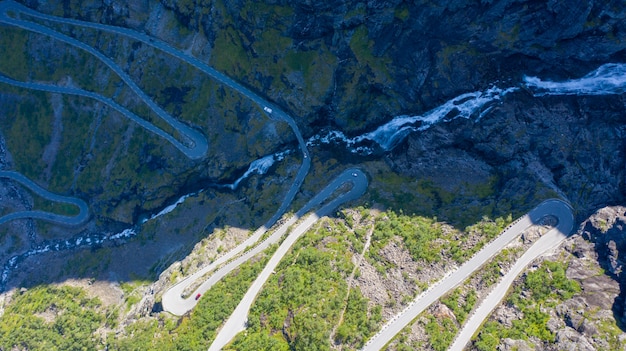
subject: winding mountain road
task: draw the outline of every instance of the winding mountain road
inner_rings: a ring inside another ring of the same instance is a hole
[[[304,219],[285,239],[251,287],[217,336],[210,350],[222,349],[239,331],[244,329],[249,309],[260,290],[282,258],[299,237],[319,218],[330,213],[342,203],[360,197],[367,187],[367,179],[360,170],[352,169],[343,173],[262,243],[243,255],[238,256],[259,239],[283,214],[291,204],[310,168],[310,157],[304,140],[294,119],[278,107],[200,60],[181,51],[158,39],[131,29],[51,16],[37,12],[11,0],[0,1],[0,22],[44,35],[81,49],[95,56],[112,70],[162,119],[179,133],[183,140],[179,140],[147,121],[137,116],[111,99],[83,89],[31,82],[20,82],[0,74],[0,82],[23,88],[86,97],[97,100],[111,107],[152,133],[165,139],[191,159],[201,159],[206,156],[208,145],[206,138],[201,132],[175,119],[155,103],[130,77],[125,71],[111,59],[87,44],[44,25],[23,19],[21,15],[53,22],[84,27],[126,36],[162,51],[191,65],[226,86],[238,92],[258,105],[270,118],[284,121],[292,128],[303,155],[303,162],[290,188],[276,213],[246,241],[208,266],[168,290],[163,297],[163,308],[175,314],[183,314],[195,306],[195,299],[183,299],[181,294],[193,281],[227,262],[195,291],[204,292],[213,284],[240,264],[282,237],[290,226],[314,207],[319,205],[334,193],[336,189],[347,182],[352,183],[352,189],[340,195]],[[559,225],[540,239],[523,255],[472,316],[453,345],[452,350],[461,349],[493,308],[499,302],[514,279],[532,260],[560,243],[573,228],[573,217],[570,207],[561,200],[550,200],[541,204],[511,225],[499,236],[468,261],[417,297],[408,307],[383,326],[382,330],[366,343],[364,350],[380,350],[403,328],[435,301],[466,279],[527,228],[548,214],[558,217]],[[73,225],[83,223],[88,217],[88,206],[83,200],[54,194],[40,187],[29,179],[16,172],[0,171],[0,178],[10,178],[22,184],[47,200],[70,204],[79,207],[80,213],[74,217],[58,215],[42,211],[22,211],[0,217],[0,224],[19,218],[35,218],[63,224]]]
[[[48,200],[55,202],[66,203],[78,207],[80,213],[75,216],[66,216],[38,210],[16,212],[0,217],[0,224],[17,219],[24,219],[29,218],[40,219],[60,224],[73,226],[84,223],[89,217],[89,212],[88,205],[82,200],[78,198],[62,196],[51,192],[41,187],[23,175],[19,173],[11,171],[0,171],[0,178],[4,178],[11,179],[20,183],[28,188],[40,196]]]
[[[305,142],[294,119],[279,107],[258,95],[234,80],[205,63],[194,57],[173,47],[161,40],[143,33],[127,28],[58,17],[44,14],[33,10],[11,0],[0,1],[0,21],[9,24],[45,35],[64,42],[82,49],[94,55],[118,74],[132,89],[136,93],[162,118],[169,123],[178,126],[179,122],[174,119],[151,100],[117,64],[92,47],[86,44],[52,29],[30,21],[19,20],[8,15],[9,10],[16,13],[23,13],[29,16],[55,22],[85,27],[122,35],[144,43],[162,51],[189,64],[208,75],[220,83],[238,92],[255,103],[266,112],[270,118],[276,118],[285,122],[291,127],[295,134],[302,151],[307,160],[309,157]],[[268,113],[264,107],[269,108],[272,112]]]
[[[287,230],[291,226],[300,218],[314,208],[320,205],[342,185],[348,183],[352,183],[352,189],[334,199],[318,211],[331,211],[342,203],[360,197],[367,187],[367,180],[364,174],[358,169],[351,169],[344,172],[336,178],[314,197],[293,216],[286,221],[261,243],[239,256],[238,255],[254,245],[270,227],[262,226],[252,236],[232,250],[217,259],[213,262],[178,283],[166,291],[162,298],[163,309],[175,315],[182,315],[192,309],[197,303],[195,297],[198,293],[203,294],[222,278],[240,265],[264,250],[272,244],[278,242]],[[216,271],[206,280],[187,298],[183,298],[183,293],[201,277],[227,262],[229,262]]]
[[[559,213],[551,213],[559,219],[557,226],[546,233],[540,238],[520,257],[509,271],[504,276],[494,289],[489,294],[468,320],[457,335],[457,337],[449,349],[449,351],[462,351],[469,341],[492,311],[503,299],[514,281],[530,263],[538,257],[558,247],[573,229],[574,218],[568,205],[552,208]]]
[[[41,91],[70,95],[80,96],[90,98],[101,102],[109,106],[147,130],[165,139],[177,148],[184,154],[190,158],[196,158],[203,157],[206,150],[201,147],[197,147],[198,143],[193,147],[189,147],[183,144],[171,135],[122,106],[117,103],[110,98],[92,92],[77,88],[67,87],[49,84],[16,81],[0,73],[0,82],[22,88]]]
[[[337,197],[321,208],[308,216],[292,230],[273,255],[246,293],[234,311],[219,332],[208,351],[216,350],[220,350],[240,332],[244,330],[246,325],[249,311],[251,306],[263,285],[269,278],[284,256],[295,242],[321,217],[328,215],[342,203],[359,198],[364,194],[368,184],[365,174],[361,171],[357,169],[348,169],[341,174],[323,190],[316,196],[324,199],[332,195],[335,190],[345,183],[352,183],[352,188],[347,192]],[[286,223],[276,230],[284,234],[288,231],[289,225]],[[306,212],[304,208],[298,212],[301,215]]]
[[[58,23],[85,27],[121,35],[134,39],[162,51],[191,65],[219,82],[238,92],[258,105],[270,118],[284,121],[288,124],[295,134],[303,156],[303,160],[298,172],[291,186],[277,211],[267,222],[264,227],[269,228],[278,220],[291,204],[310,168],[310,157],[306,144],[294,119],[277,106],[264,99],[242,85],[196,58],[181,51],[158,39],[131,29],[53,16],[40,13],[11,0],[0,1],[0,22],[44,35],[63,42],[81,49],[95,56],[104,63],[112,70],[162,119],[189,140],[180,141],[148,122],[135,115],[109,98],[80,89],[17,81],[5,76],[0,77],[1,82],[25,88],[89,97],[105,103],[153,133],[166,139],[191,159],[200,159],[205,156],[208,149],[208,142],[203,134],[172,117],[143,92],[124,70],[112,60],[94,48],[85,43],[40,24],[30,21],[14,17],[22,14],[35,18]],[[192,147],[182,143],[188,141],[192,142]]]
[[[189,139],[193,146],[189,147],[183,144],[170,135],[148,122],[135,115],[112,100],[98,94],[80,89],[58,87],[55,92],[55,86],[23,82],[18,82],[7,77],[3,79],[4,83],[31,89],[85,96],[98,100],[114,108],[130,119],[134,121],[144,128],[166,139],[191,159],[199,159],[205,156],[208,149],[208,143],[206,137],[198,131],[177,120],[155,103],[131,78],[124,70],[111,59],[92,47],[83,42],[56,31],[50,28],[31,21],[21,20],[10,16],[9,12],[26,14],[31,16],[62,23],[73,22],[60,18],[41,14],[15,2],[7,0],[0,3],[0,22],[44,35],[84,50],[96,57],[113,71],[163,120],[183,136]]]
[[[457,269],[448,274],[421,294],[402,311],[385,324],[379,332],[367,342],[362,350],[367,351],[381,350],[397,334],[406,326],[410,324],[416,317],[433,303],[461,283],[504,248],[509,243],[529,227],[540,222],[543,217],[551,215],[557,217],[559,225],[549,233],[557,232],[558,234],[550,234],[542,243],[556,245],[554,242],[564,238],[573,228],[574,218],[570,206],[561,200],[554,199],[545,201],[507,227],[499,236],[477,253],[469,260]],[[543,252],[533,244],[533,249],[528,255],[524,254],[525,260],[531,260],[539,256]]]

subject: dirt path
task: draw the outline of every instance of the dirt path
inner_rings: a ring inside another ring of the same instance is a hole
[[[354,282],[354,277],[357,270],[360,266],[365,254],[369,248],[371,242],[371,238],[374,230],[374,225],[375,224],[371,223],[366,235],[366,241],[362,251],[356,260],[355,265],[348,279],[347,280],[348,284],[348,288],[344,300],[344,307],[341,311],[339,319],[337,323],[333,328],[329,336],[330,345],[334,345],[334,340],[338,327],[343,323],[344,316],[348,303],[349,296]],[[341,350],[343,345],[339,345],[338,350]]]

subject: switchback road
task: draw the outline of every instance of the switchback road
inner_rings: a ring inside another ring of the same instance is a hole
[[[559,221],[556,227],[550,230],[539,239],[519,258],[511,269],[505,275],[498,284],[489,294],[464,325],[454,342],[449,349],[449,351],[462,351],[466,344],[467,345],[482,323],[489,315],[494,308],[502,301],[512,284],[519,274],[534,260],[538,257],[558,247],[573,229],[574,219],[569,206],[561,206],[553,209],[560,212],[555,215]]]
[[[294,119],[281,109],[202,61],[181,51],[158,39],[131,29],[53,16],[40,13],[11,0],[0,1],[0,22],[45,35],[81,49],[95,56],[110,68],[160,117],[188,140],[179,141],[150,123],[136,116],[109,98],[80,89],[25,82],[18,82],[5,76],[1,78],[4,83],[34,89],[89,97],[107,104],[148,130],[166,139],[191,159],[199,159],[205,156],[208,149],[208,142],[202,133],[176,120],[152,101],[123,70],[112,60],[94,48],[78,40],[35,22],[19,18],[21,14],[35,18],[58,23],[85,27],[125,36],[141,42],[164,52],[189,64],[256,103],[270,118],[284,121],[290,126],[296,136],[303,156],[303,160],[291,186],[277,211],[267,222],[264,227],[269,228],[278,220],[291,204],[310,168],[310,157],[306,144]],[[186,145],[187,141],[192,142],[191,146]]]
[[[269,228],[262,226],[249,238],[235,248],[208,265],[181,281],[166,291],[162,298],[163,309],[176,315],[181,315],[192,309],[197,303],[195,297],[198,293],[203,294],[227,274],[252,257],[263,251],[272,244],[278,242],[290,226],[316,206],[320,205],[340,187],[344,184],[351,183],[352,189],[338,197],[322,208],[332,210],[344,202],[360,197],[367,186],[367,179],[361,171],[356,169],[349,169],[336,178],[304,206],[292,217],[285,222],[266,239],[262,242],[240,256],[239,254],[252,247]],[[227,262],[229,262],[216,271],[206,280],[187,298],[183,298],[183,293],[201,277]]]
[[[33,17],[37,17],[62,23],[72,22],[61,18],[41,14],[13,1],[2,1],[0,5],[0,22],[45,35],[83,50],[95,56],[117,74],[131,89],[137,95],[161,118],[185,138],[184,142],[189,142],[193,144],[190,148],[178,141],[172,136],[159,129],[152,124],[123,109],[111,99],[92,92],[88,92],[81,89],[67,88],[66,92],[58,91],[62,93],[85,96],[96,99],[114,108],[130,119],[136,122],[148,130],[164,138],[173,144],[187,156],[192,159],[198,159],[204,157],[208,149],[208,143],[204,135],[198,131],[177,120],[155,103],[131,78],[124,70],[111,59],[92,47],[76,39],[34,22],[18,19],[9,15],[10,11],[16,14],[25,13]],[[9,81],[5,78],[5,83],[20,86],[24,88],[52,91],[52,85],[47,86],[48,88],[42,89],[41,85],[25,82]]]
[[[16,212],[0,217],[0,224],[13,220],[31,218],[40,219],[65,225],[78,225],[85,222],[89,216],[88,205],[82,200],[78,198],[62,196],[48,191],[44,189],[23,175],[19,173],[11,171],[0,171],[0,178],[4,178],[11,179],[20,183],[28,188],[41,197],[54,202],[66,203],[75,206],[79,209],[79,213],[75,216],[66,216],[38,210]]]
[[[368,184],[366,176],[359,169],[348,169],[341,174],[328,186],[317,195],[322,198],[326,198],[332,195],[335,189],[348,182],[352,183],[352,188],[347,192],[334,199],[323,207],[308,216],[297,226],[293,228],[287,237],[282,243],[248,290],[234,311],[219,332],[208,351],[216,350],[220,350],[241,331],[245,330],[248,314],[251,306],[263,285],[274,271],[284,256],[290,249],[293,244],[320,218],[329,214],[341,204],[348,201],[356,199],[364,194]],[[284,224],[276,230],[286,233],[290,225]],[[302,209],[299,214],[304,214]]]
[[[509,243],[529,227],[540,222],[543,217],[551,215],[557,217],[559,225],[555,230],[567,234],[571,231],[574,219],[569,205],[560,200],[547,200],[513,223],[494,240],[477,253],[472,258],[457,269],[448,274],[442,279],[430,287],[409,304],[404,310],[395,316],[383,326],[381,330],[365,344],[363,350],[368,351],[381,350],[398,333],[406,326],[410,324],[416,317],[433,303],[461,283],[499,252]],[[537,257],[541,252],[535,249],[528,257]]]
[[[183,144],[171,135],[122,106],[117,103],[110,98],[88,91],[81,89],[48,84],[28,82],[22,82],[14,80],[0,73],[0,82],[22,88],[62,94],[80,96],[90,98],[101,102],[116,110],[127,118],[133,121],[145,129],[165,139],[190,158],[201,157],[204,155],[204,151],[196,147],[189,147]]]

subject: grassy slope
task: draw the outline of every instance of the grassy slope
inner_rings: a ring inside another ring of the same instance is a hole
[[[367,301],[356,287],[347,292],[346,276],[353,266],[352,260],[363,241],[362,228],[349,224],[349,217],[325,221],[302,239],[269,282],[252,311],[252,327],[248,335],[240,335],[232,347],[258,349],[262,346],[282,348],[315,344],[324,350],[336,341],[348,348],[357,348],[380,324],[380,308]],[[235,29],[234,19],[217,0],[216,5],[223,16],[215,40],[211,64],[260,91],[269,91],[272,96],[285,96],[288,107],[303,116],[322,104],[322,98],[331,85],[336,59],[322,40],[298,47],[281,31],[286,29],[279,19],[292,15],[288,8],[259,5],[253,9],[244,7],[239,15],[251,22],[263,19],[268,30],[252,41]],[[178,169],[185,166],[172,160],[178,155],[142,131],[134,130],[129,142],[121,137],[130,125],[120,116],[105,117],[106,128],[94,130],[91,111],[84,111],[85,102],[74,98],[63,98],[67,107],[64,117],[63,153],[55,162],[50,190],[68,191],[72,180],[66,177],[86,153],[84,136],[111,143],[92,151],[92,159],[77,178],[77,189],[82,192],[96,192],[103,203],[98,208],[104,217],[122,219],[136,206],[157,207],[160,200],[152,199],[141,205],[136,198],[109,205],[106,200],[121,196],[125,188],[138,192],[157,189],[160,197],[172,195],[171,188],[161,186],[172,182],[172,175],[143,167],[133,167],[145,146],[150,146],[148,154],[173,162],[168,169]],[[377,218],[376,242],[366,255],[379,265],[384,265],[377,252],[396,235],[417,261],[431,263],[439,259],[441,252],[459,263],[470,251],[458,251],[462,244],[440,230],[442,225],[434,216],[444,218],[460,229],[481,219],[484,214],[493,217],[510,215],[505,211],[519,208],[517,203],[466,206],[468,202],[426,181],[406,178],[393,173],[381,161],[363,163],[373,181],[364,203],[392,209]],[[225,280],[204,296],[198,308],[189,316],[178,321],[164,315],[131,325],[126,331],[133,337],[109,340],[112,346],[122,349],[143,349],[147,346],[166,349],[205,349],[220,322],[230,311],[264,261],[261,260]],[[170,76],[171,87],[186,89],[195,72],[187,67],[165,65],[162,57],[144,53],[150,59],[139,68],[131,63],[131,71],[139,77],[140,85],[173,113],[179,113],[187,121],[204,127],[211,126],[242,135],[236,144],[244,144],[261,126],[243,131],[236,105],[246,113],[256,110],[239,97],[203,79],[196,80],[185,95],[181,110],[167,103],[166,86],[158,77]],[[14,156],[17,169],[36,179],[40,176],[42,150],[50,138],[48,126],[51,122],[51,109],[47,94],[21,92],[17,89],[2,90],[19,96],[14,119],[3,121],[2,131]],[[351,37],[350,46],[359,64],[347,68],[354,79],[344,82],[347,103],[339,108],[354,109],[356,118],[347,123],[348,129],[359,129],[367,123],[364,115],[357,113],[365,101],[362,80],[384,85],[389,80],[388,59],[372,56],[366,27],[360,26]],[[0,28],[1,51],[9,53],[0,63],[0,71],[13,73],[17,79],[28,79],[30,71],[43,72],[37,79],[52,80],[75,74],[62,67],[79,66],[86,70],[101,69],[83,54],[63,55],[54,65],[53,75],[44,75],[51,70],[28,65],[51,65],[29,61],[24,48],[30,37],[19,30]],[[494,196],[493,182],[487,181],[483,184],[469,187],[469,197],[489,198]],[[477,227],[486,232],[482,240],[488,240],[504,222],[488,222]],[[215,157],[211,156],[214,168],[235,162],[244,165],[246,161]],[[294,87],[286,83],[293,72],[301,74],[304,87]],[[255,156],[262,155],[270,146],[248,145],[246,151]],[[121,45],[109,50],[121,61],[126,49]],[[117,80],[112,77],[102,91],[112,95]],[[102,184],[101,171],[111,165],[110,182]],[[78,82],[85,88],[100,89],[96,83],[87,79]],[[64,314],[81,319],[88,319],[71,307]],[[54,291],[60,303],[76,296]],[[33,325],[34,333],[44,333],[44,324],[37,320]],[[338,311],[345,308],[344,324],[337,326]],[[303,88],[305,100],[288,100]],[[330,330],[338,326],[338,340],[329,340]],[[112,39],[102,34],[103,48],[108,48]],[[15,307],[15,314],[33,312]],[[4,327],[12,326],[5,312]],[[128,92],[121,90],[121,99],[128,98]],[[317,175],[323,175],[327,169],[317,169]],[[93,317],[100,324],[104,323],[102,317]],[[83,71],[75,77],[89,77]],[[314,180],[309,189],[313,191],[317,185]],[[407,15],[400,9],[398,19]],[[94,333],[90,324],[84,331]],[[143,113],[141,105],[132,107]],[[383,104],[395,106],[390,99]],[[216,103],[207,106],[207,99]],[[211,139],[220,137],[212,133]]]

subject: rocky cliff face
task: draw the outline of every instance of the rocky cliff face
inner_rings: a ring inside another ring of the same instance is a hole
[[[231,25],[241,31],[234,44],[241,39],[250,49],[249,57],[259,61],[264,61],[254,49],[266,40],[270,23],[276,35],[291,42],[285,46],[286,51],[330,53],[333,85],[316,93],[326,103],[318,107],[333,120],[350,130],[371,127],[389,116],[431,108],[455,95],[489,85],[497,81],[518,81],[522,74],[539,74],[560,78],[585,73],[597,63],[623,57],[625,31],[624,12],[618,1],[551,1],[531,4],[514,0],[492,1],[419,1],[410,3],[395,1],[268,2],[263,5],[237,1],[211,7],[211,14],[198,0],[192,6],[166,1],[162,2],[177,13],[178,18],[192,28],[202,26],[205,32],[217,35],[226,26]],[[277,89],[275,96],[278,100],[288,98],[277,93],[282,89]],[[298,113],[308,106],[292,106]],[[288,71],[279,79],[290,81]],[[251,69],[262,74],[263,65]],[[284,6],[288,9],[281,13],[276,10]],[[309,120],[323,116],[310,115]],[[247,77],[256,76],[248,71]]]
[[[624,203],[626,161],[624,153],[626,117],[623,113],[624,97],[551,98],[530,98],[527,93],[522,92],[506,97],[504,102],[478,123],[462,120],[449,123],[420,134],[409,137],[405,145],[389,156],[389,161],[400,172],[432,180],[452,190],[466,188],[468,183],[480,183],[483,179],[494,178],[495,200],[516,198],[518,203],[524,203],[538,193],[564,197],[572,202],[581,217],[589,214],[602,205]]]
[[[233,61],[223,66],[232,75],[266,92],[273,98],[289,105],[307,124],[317,121],[324,124],[334,121],[349,131],[371,127],[392,116],[407,112],[412,113],[431,108],[453,96],[501,81],[517,81],[525,74],[562,78],[584,74],[599,63],[624,58],[625,15],[619,1],[551,1],[531,4],[516,0],[412,2],[375,0],[366,2],[345,0],[323,2],[301,1],[215,1],[203,0],[173,1],[163,0],[160,4],[174,13],[179,23],[189,29],[188,37],[200,33],[204,41],[197,51],[216,61],[224,54],[228,53]],[[155,17],[159,13],[153,3],[145,1],[119,2],[111,1],[78,8],[64,4],[63,15],[151,30],[159,27]],[[188,46],[185,36],[159,33]],[[307,65],[317,70],[315,75],[309,74]],[[40,8],[50,10],[51,5],[41,3]],[[275,63],[280,63],[284,70],[275,70]]]
[[[577,282],[581,291],[566,299],[552,300],[549,308],[543,307],[543,311],[547,313],[545,327],[553,336],[548,340],[541,340],[537,337],[521,338],[503,338],[497,346],[498,350],[616,350],[623,349],[626,337],[623,331],[625,320],[623,291],[624,285],[621,267],[623,260],[619,258],[618,246],[623,250],[624,226],[624,217],[626,210],[623,206],[603,207],[585,220],[575,235],[567,239],[565,243],[546,260],[567,262],[566,277]],[[490,319],[509,329],[523,314],[518,307],[509,302],[504,303],[495,310]],[[483,350],[475,341],[468,349],[475,350]],[[521,276],[514,285],[520,286],[528,272]],[[532,298],[527,291],[521,291],[531,302]],[[536,263],[532,269],[536,269],[543,263]]]
[[[273,8],[289,8],[277,20],[264,4],[253,6],[243,1],[225,3],[223,9],[211,12],[222,16],[206,16],[199,6],[185,13],[179,4],[162,1],[191,27],[202,26],[213,44],[213,56],[219,48],[219,33],[226,23],[243,31],[232,38],[234,45],[250,48],[240,59],[257,63],[248,69],[234,68],[229,72],[256,87],[270,80],[268,94],[301,117],[301,125],[312,133],[324,127],[338,128],[350,134],[372,129],[395,115],[422,113],[461,93],[487,88],[491,84],[517,86],[524,75],[536,75],[556,80],[582,76],[601,63],[626,59],[626,12],[618,1],[562,1],[530,2],[512,1],[374,1],[271,2]],[[495,212],[524,211],[532,207],[538,198],[561,196],[572,202],[581,221],[602,206],[626,202],[626,120],[624,96],[574,97],[534,97],[523,89],[504,98],[500,104],[478,122],[459,120],[437,126],[423,133],[415,133],[385,158],[398,173],[432,181],[438,187],[487,206],[495,207]],[[298,57],[314,52],[313,67],[327,68],[314,78],[302,68],[269,77],[261,48],[268,23],[272,23],[273,34],[286,39],[285,48],[272,51],[271,59],[290,63],[284,52],[292,52]],[[616,253],[625,248],[620,235],[598,237],[590,234],[586,237],[597,245],[600,262],[619,280],[622,264]],[[477,196],[473,186],[487,181],[491,187],[490,196]],[[615,316],[622,324],[623,304],[619,298],[614,305]],[[577,342],[569,329],[560,334],[563,344]],[[302,85],[309,96],[305,98],[299,90]],[[316,82],[314,90],[308,88],[308,81]]]
[[[224,8],[212,7],[213,20],[199,1],[191,7],[164,1],[165,6],[174,10],[180,20],[191,28],[203,26],[205,32],[219,35],[213,42],[213,57],[220,49],[219,33],[225,28],[242,29],[231,44],[250,48],[241,59],[257,63],[250,70],[234,69],[230,73],[260,88],[258,79],[266,74],[268,58],[254,48],[263,46],[269,33],[285,40],[284,54],[276,48],[270,57],[290,67],[289,53],[300,59],[308,53],[316,53],[312,64],[331,68],[313,77],[302,68],[287,71],[272,79],[268,93],[303,118],[300,124],[313,132],[324,126],[336,126],[348,133],[367,130],[396,115],[422,113],[461,93],[487,88],[490,84],[519,85],[522,75],[539,75],[545,78],[564,79],[583,75],[602,62],[626,59],[626,14],[617,1],[553,1],[534,3],[507,0],[503,1],[457,1],[421,2],[383,1],[281,2],[252,5],[244,1],[224,3]],[[388,159],[399,172],[440,180],[441,186],[454,190],[465,182],[474,183],[486,179],[498,179],[497,190],[503,197],[516,197],[524,203],[523,197],[551,193],[567,197],[581,210],[581,219],[603,204],[621,203],[624,199],[624,96],[574,98],[568,97],[533,98],[522,91],[506,98],[503,104],[479,123],[451,123],[424,134],[415,134]],[[317,81],[317,89],[304,89],[316,98],[302,98],[298,90],[309,81]],[[296,80],[298,70],[305,74]],[[323,84],[327,77],[333,83]]]
[[[621,294],[615,298],[612,309],[622,328],[626,327],[626,277],[623,273],[624,267],[626,260],[623,253],[626,248],[626,208],[620,206],[615,207],[607,207],[600,210],[583,223],[582,237],[594,244],[595,249],[598,261],[603,270],[619,284]]]
[[[515,0],[448,1],[354,0],[311,1],[195,0],[80,1],[28,1],[24,4],[45,13],[129,27],[159,38],[199,58],[291,111],[307,137],[329,127],[353,135],[367,131],[400,114],[421,114],[462,93],[486,89],[493,84],[505,87],[521,85],[523,74],[556,80],[582,76],[603,63],[626,61],[626,11],[621,0],[570,0],[535,2]],[[0,165],[21,171],[53,191],[88,198],[95,215],[89,230],[136,222],[139,214],[157,210],[181,194],[214,182],[234,179],[256,158],[293,146],[293,136],[285,125],[267,119],[251,102],[198,74],[193,68],[136,42],[92,31],[55,27],[91,44],[121,65],[141,87],[172,115],[206,133],[211,142],[210,156],[199,162],[183,159],[171,145],[145,132],[119,115],[93,102],[0,86]],[[437,209],[445,221],[447,210],[471,204],[495,214],[521,213],[534,206],[539,199],[559,195],[571,201],[581,221],[602,206],[624,204],[626,200],[626,97],[622,95],[587,97],[535,97],[522,89],[508,95],[479,121],[455,120],[411,135],[394,151],[380,155],[399,174],[422,179],[450,197],[438,199]],[[0,29],[0,71],[16,79],[43,81],[77,86],[111,96],[138,113],[151,116],[139,100],[103,65],[80,50],[4,25]],[[626,244],[619,234],[606,236],[597,226],[588,230],[587,238],[596,244],[603,267],[622,283],[620,252]],[[28,248],[30,239],[23,234],[2,245],[11,251]],[[15,210],[34,206],[25,194],[13,197]],[[7,232],[36,234],[16,225]],[[280,181],[287,182],[289,171],[282,170]],[[623,314],[623,305],[616,304],[617,315]],[[51,230],[61,238],[72,234]]]
[[[148,32],[190,52],[291,110],[308,135],[328,126],[349,133],[363,132],[399,114],[420,114],[461,93],[483,89],[493,84],[517,86],[525,74],[557,79],[580,76],[603,62],[626,58],[626,14],[618,1],[552,1],[531,4],[514,0],[482,1],[405,2],[401,1],[264,2],[242,1],[164,1],[157,3],[146,1],[95,1],[81,4],[29,1],[27,5],[47,13],[124,26]],[[573,201],[587,215],[600,205],[624,200],[624,130],[623,97],[572,98],[568,97],[533,98],[521,91],[506,98],[503,104],[478,123],[451,123],[424,134],[415,134],[388,158],[398,172],[439,180],[442,173],[451,178],[439,185],[451,190],[486,179],[497,180],[496,189],[503,197],[556,193]],[[248,149],[222,155],[219,149],[238,150],[232,142],[217,140],[207,167],[179,163],[170,171],[185,182],[171,183],[167,192],[161,184],[133,184],[129,187],[158,188],[160,193],[176,194],[177,190],[201,179],[233,176],[231,164],[245,153],[254,158],[289,140],[289,132],[277,143],[264,143],[260,137],[268,132],[250,112],[249,102],[227,99],[219,92],[209,98],[210,114],[226,114],[226,119],[189,120],[200,128],[221,128],[235,132],[229,139],[253,138]],[[129,71],[156,100],[183,118],[203,107],[191,104],[203,94],[189,84],[193,70],[164,57],[155,56],[153,51],[123,41],[105,51],[128,67]],[[127,196],[128,210],[140,212],[159,203],[159,194],[138,199],[114,192],[118,201]],[[36,57],[48,54],[58,56],[58,52],[41,52],[40,38],[30,34],[25,52]],[[144,148],[143,153],[153,167],[167,168],[169,162]],[[152,78],[183,71],[160,87]],[[75,156],[83,169],[96,151]],[[76,34],[84,40],[95,40],[98,36],[88,31]],[[104,85],[113,78],[102,74],[94,83]],[[194,77],[192,85],[206,85],[205,80]],[[46,69],[59,69],[59,62],[46,65]],[[462,169],[463,177],[455,177],[455,169]],[[105,46],[108,38],[100,36],[99,43]],[[129,221],[122,215],[111,214],[118,219]],[[182,167],[192,173],[179,174]],[[151,64],[162,66],[151,70]]]

